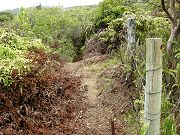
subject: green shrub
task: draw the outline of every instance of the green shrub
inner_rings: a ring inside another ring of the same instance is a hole
[[[125,6],[122,5],[123,1],[119,0],[114,1],[112,0],[104,0],[97,8],[97,14],[96,18],[95,25],[97,29],[101,28],[105,28],[108,27],[108,23],[109,23],[115,19],[119,17],[119,18],[122,17],[123,14],[126,10]]]
[[[4,22],[12,20],[14,16],[12,16],[14,15],[8,12],[0,12],[0,22]]]
[[[59,40],[60,42],[59,46],[61,46],[61,48],[59,48],[59,52],[65,54],[59,54],[62,56],[67,60],[71,60],[75,58],[69,58],[70,56],[73,57],[78,57],[82,54],[81,49],[84,45],[89,32],[91,29],[93,23],[92,22],[94,17],[93,16],[93,7],[87,7],[63,9],[56,7],[58,8],[40,9],[35,8],[33,9],[24,9],[22,8],[17,16],[15,17],[14,22],[14,27],[20,36],[23,36],[32,39],[42,39],[42,42],[49,46],[53,45],[55,41]],[[71,51],[70,55],[67,53]],[[73,49],[74,50],[69,50],[69,49]]]
[[[31,62],[30,61],[26,56],[29,50],[34,47],[36,48],[40,48],[50,51],[49,48],[45,47],[41,42],[37,40],[33,41],[29,41],[25,38],[23,38],[17,35],[15,32],[2,29],[1,28],[0,37],[0,84],[7,86],[11,85],[13,81],[12,74],[16,73],[14,77],[19,76],[22,72],[27,71],[29,71],[29,66],[27,65]]]

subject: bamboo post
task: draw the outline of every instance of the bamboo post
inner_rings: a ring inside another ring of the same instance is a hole
[[[162,85],[162,53],[161,49],[162,45],[162,39],[160,38],[149,38],[148,40],[147,38],[146,53],[146,80],[145,99],[145,122],[149,125],[147,131],[147,135],[160,135],[160,123],[161,107],[161,103]]]

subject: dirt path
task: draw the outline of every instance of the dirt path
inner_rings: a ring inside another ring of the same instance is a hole
[[[97,98],[98,92],[96,84],[97,82],[97,75],[93,72],[89,70],[88,66],[84,66],[82,62],[79,62],[75,63],[68,63],[65,67],[69,69],[69,71],[77,76],[81,76],[82,78],[82,88],[83,86],[86,91],[87,89],[87,95],[89,102],[89,103],[91,106],[95,106],[98,102],[97,100],[98,100]]]
[[[82,135],[126,135],[123,128],[125,127],[121,125],[124,125],[122,118],[119,118],[119,121],[120,125],[118,125],[120,130],[119,132],[118,130],[118,134],[114,134],[112,133],[114,129],[113,129],[115,125],[113,125],[114,120],[116,121],[114,117],[113,107],[111,105],[105,104],[101,101],[99,94],[100,94],[100,89],[99,91],[98,87],[100,80],[98,72],[94,72],[91,68],[90,66],[87,66],[82,63],[84,62],[79,62],[75,63],[68,63],[65,67],[73,74],[77,76],[81,76],[82,80],[82,87],[84,91],[85,89],[87,96],[87,100],[88,106],[87,110],[84,114],[83,116],[84,118],[84,122],[85,128]],[[116,102],[118,103],[117,97],[119,96],[122,100],[122,97],[125,95],[120,96],[117,94],[115,98]],[[125,103],[121,102],[120,105]]]
[[[99,105],[98,96],[99,92],[97,88],[98,77],[97,73],[94,72],[90,70],[90,67],[86,66],[84,66],[82,62],[77,62],[79,63],[68,63],[65,67],[69,69],[69,71],[76,75],[77,76],[82,76],[82,85],[83,89],[87,91],[88,108],[85,114],[84,115],[85,118],[84,123],[86,127],[86,129],[85,134],[90,135],[97,135],[101,134],[103,135],[104,130],[110,130],[110,124],[111,114],[111,109],[107,107],[103,107],[100,103]]]

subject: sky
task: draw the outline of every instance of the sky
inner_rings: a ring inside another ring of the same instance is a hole
[[[38,5],[38,3],[41,3],[42,5],[49,6],[58,6],[60,5],[64,7],[69,7],[83,5],[90,5],[97,4],[102,1],[104,0],[0,0],[0,11],[2,11],[8,9],[13,9],[21,7],[29,7]]]

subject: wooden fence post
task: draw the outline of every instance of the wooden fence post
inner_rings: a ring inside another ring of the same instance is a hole
[[[136,33],[135,26],[135,18],[134,17],[130,17],[129,19],[128,17],[127,24],[127,31],[128,39],[127,54],[129,59],[131,60],[132,58],[135,54],[136,42],[135,37]]]
[[[162,43],[162,39],[160,38],[149,38],[148,40],[147,38],[146,51],[146,79],[145,98],[145,122],[149,125],[147,131],[147,135],[160,135],[160,123],[161,107],[161,103],[162,85],[162,49],[161,51]]]
[[[129,19],[128,17],[127,24],[127,41],[128,43],[126,52],[125,52],[127,63],[129,63],[131,72],[128,75],[127,73],[126,80],[127,81],[128,79],[131,83],[133,80],[134,72],[136,68],[135,61],[134,57],[135,57],[136,41],[135,37],[136,35],[135,23],[135,19],[134,17],[130,17]]]

